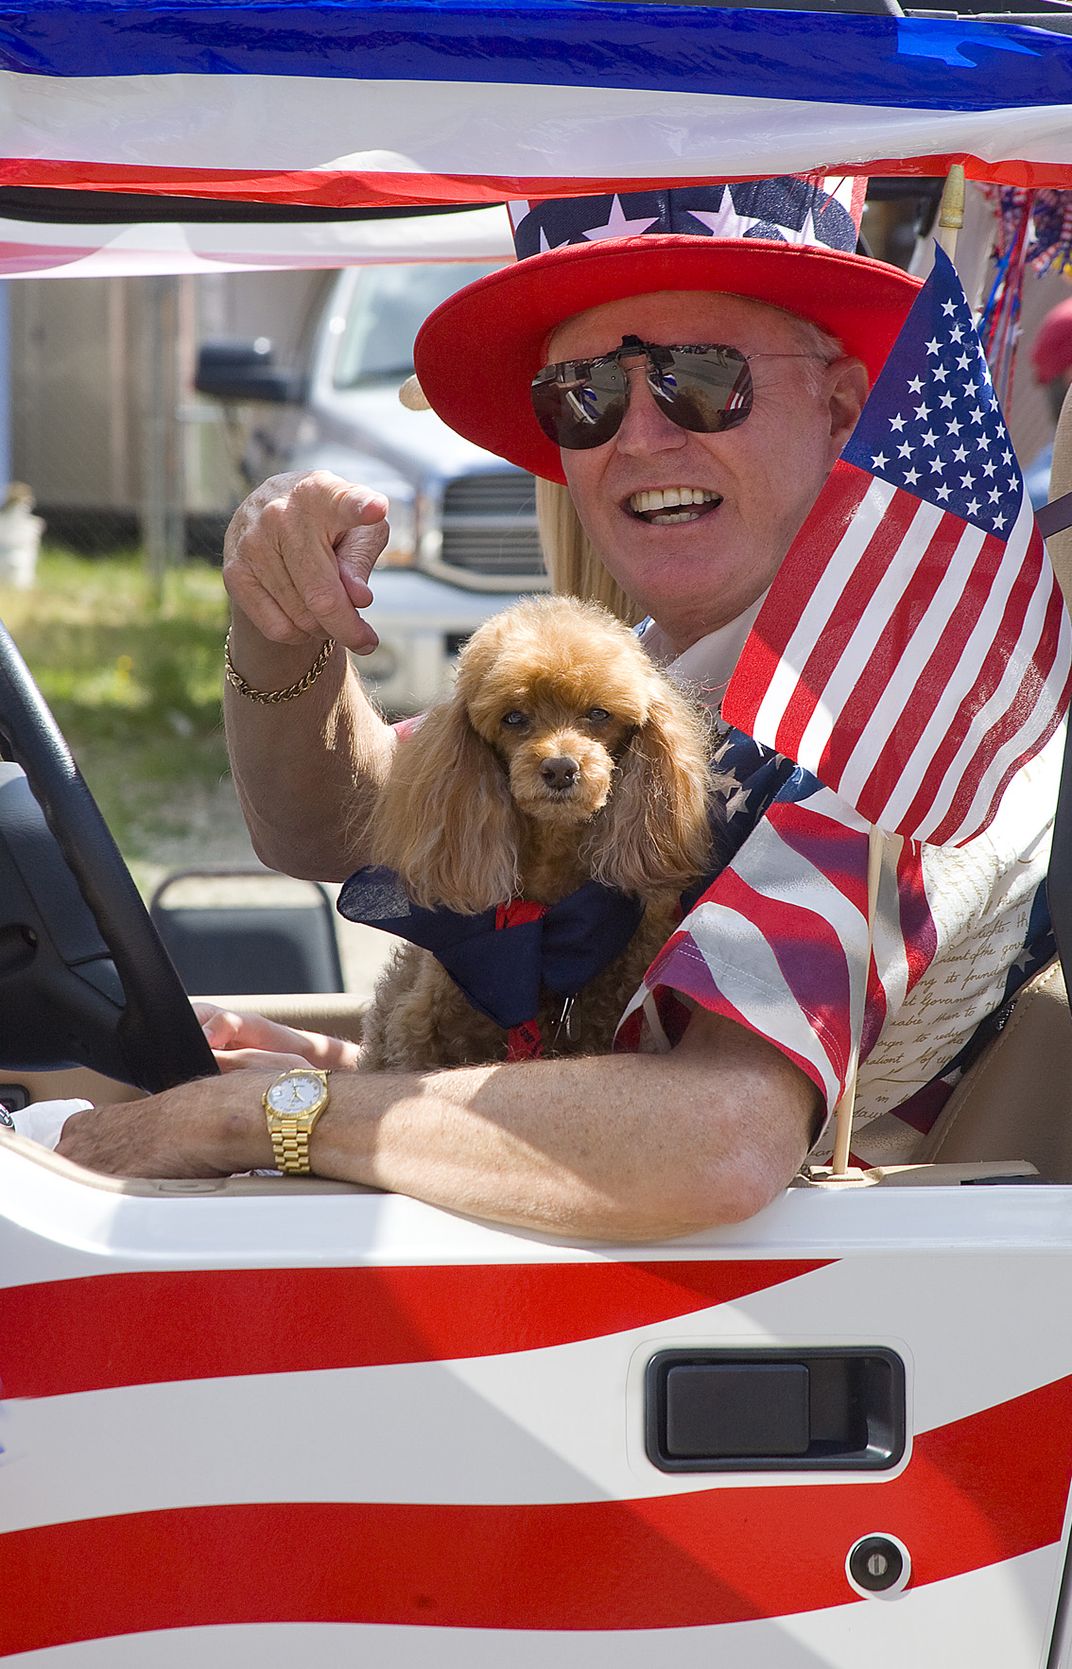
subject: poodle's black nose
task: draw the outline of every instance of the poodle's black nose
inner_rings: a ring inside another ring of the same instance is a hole
[[[576,760],[568,756],[545,759],[540,766],[541,776],[551,789],[562,790],[572,787],[580,774],[580,767]]]

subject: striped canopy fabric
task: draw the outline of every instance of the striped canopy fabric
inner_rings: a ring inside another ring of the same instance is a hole
[[[0,217],[0,276],[7,278],[136,277],[291,269],[330,270],[359,265],[445,261],[480,265],[513,260],[509,217],[503,204],[464,208],[457,211],[383,215],[376,211],[356,219],[330,214],[300,219],[293,210],[268,221],[141,221],[137,202],[124,196],[119,214],[76,224]],[[106,206],[118,200],[109,192],[99,200]]]
[[[964,160],[970,178],[1028,185],[1072,185],[1072,40],[1055,32],[989,23],[569,0],[374,0],[370,3],[161,0],[30,0],[0,6],[0,190],[138,194],[232,205],[313,205],[325,210],[545,198],[734,177],[755,178],[820,169],[848,175],[944,173],[952,160]]]

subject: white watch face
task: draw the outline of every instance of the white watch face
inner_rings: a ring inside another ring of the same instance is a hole
[[[301,1113],[309,1110],[322,1099],[324,1091],[320,1079],[312,1075],[295,1072],[283,1080],[272,1085],[268,1092],[268,1105],[277,1113]]]

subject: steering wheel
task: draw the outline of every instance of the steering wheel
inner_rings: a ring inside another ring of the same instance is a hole
[[[0,1055],[14,1053],[20,1066],[50,1067],[75,1060],[152,1093],[217,1071],[215,1061],[177,973],[143,903],[129,871],[51,713],[7,630],[0,624],[0,738],[5,756],[22,767],[33,801],[12,765],[5,765],[0,831],[8,860],[1,879],[7,910],[0,925],[0,975],[4,977],[11,1037],[0,1036]]]

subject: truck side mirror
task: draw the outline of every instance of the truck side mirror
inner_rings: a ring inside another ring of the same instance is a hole
[[[220,401],[237,402],[301,403],[305,399],[306,379],[302,373],[280,369],[275,365],[271,342],[262,337],[251,341],[225,339],[205,342],[199,349],[195,374],[195,386],[198,392]]]

